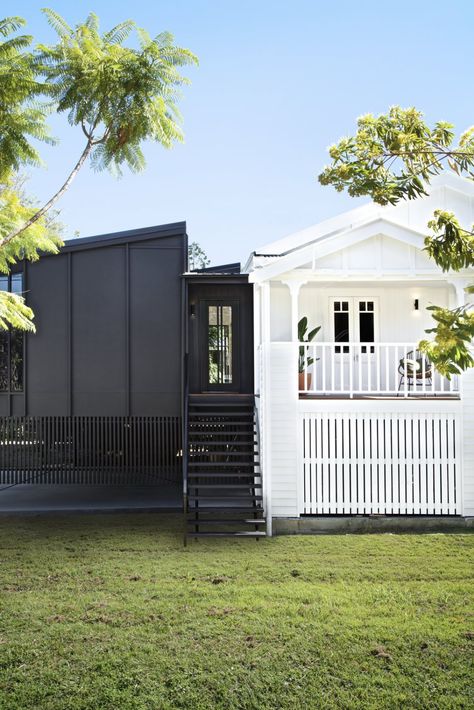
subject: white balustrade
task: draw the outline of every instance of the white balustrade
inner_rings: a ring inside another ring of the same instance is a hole
[[[301,394],[320,396],[394,396],[407,397],[434,396],[459,396],[459,378],[453,375],[450,380],[439,374],[425,355],[418,351],[416,343],[382,343],[338,342],[316,342],[312,343],[299,343],[298,348],[299,390]]]

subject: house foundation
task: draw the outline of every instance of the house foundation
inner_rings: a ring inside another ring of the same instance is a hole
[[[384,533],[388,534],[405,533],[457,533],[474,532],[474,517],[450,516],[414,516],[352,515],[344,516],[339,515],[335,516],[305,516],[297,518],[273,518],[273,534],[278,535],[305,534],[351,534]]]

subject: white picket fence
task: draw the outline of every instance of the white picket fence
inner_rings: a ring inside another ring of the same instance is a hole
[[[428,360],[417,351],[417,344],[412,342],[400,343],[319,342],[308,344],[300,343],[298,350],[299,365],[304,364],[300,393],[321,396],[325,395],[354,397],[362,395],[379,396],[393,395],[405,397],[422,396],[456,396],[459,391],[459,383],[457,375],[448,380],[437,372]]]
[[[461,425],[457,413],[412,413],[300,413],[301,454],[300,463],[303,484],[301,513],[314,515],[329,514],[346,514],[455,515],[461,512],[460,479]]]

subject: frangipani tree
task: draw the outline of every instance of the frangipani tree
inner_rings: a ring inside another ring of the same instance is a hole
[[[424,121],[423,114],[414,108],[405,109],[395,106],[388,113],[376,117],[369,114],[358,119],[355,136],[343,138],[328,150],[332,161],[318,177],[321,185],[332,185],[339,191],[347,190],[351,197],[369,195],[378,205],[396,204],[401,200],[427,195],[431,178],[447,168],[474,181],[474,126],[465,131],[456,144],[452,124],[438,121],[432,128]],[[426,332],[434,334],[431,341],[425,340],[420,343],[420,349],[426,353],[440,373],[448,377],[474,366],[472,343],[474,336],[474,312],[471,306],[464,306],[451,310],[431,305],[431,313],[437,325]],[[437,209],[427,226],[431,233],[425,238],[425,250],[444,271],[456,271],[474,266],[474,226],[460,224],[455,214]],[[474,293],[474,283],[467,291]]]
[[[0,116],[0,272],[8,273],[12,264],[23,258],[34,260],[42,253],[56,253],[62,243],[57,222],[50,217],[51,211],[88,159],[95,170],[107,169],[119,175],[124,166],[135,172],[143,170],[145,163],[142,147],[145,140],[152,140],[167,148],[182,140],[181,117],[177,106],[179,87],[189,82],[180,72],[181,67],[198,63],[193,52],[176,46],[172,35],[164,32],[153,38],[129,19],[101,35],[97,16],[91,12],[85,22],[73,28],[53,10],[45,9],[44,13],[58,36],[57,44],[40,46],[31,51],[32,36],[15,34],[24,24],[24,19],[16,17],[0,21]],[[58,190],[41,206],[35,205],[18,186],[18,171],[25,166],[40,164],[40,157],[33,141],[52,142],[47,126],[47,116],[54,111],[66,114],[71,126],[78,127],[84,135],[84,147],[75,164]],[[0,292],[0,328],[13,327],[34,330],[33,315],[21,296]],[[138,37],[138,49],[125,45],[126,40],[133,31]]]

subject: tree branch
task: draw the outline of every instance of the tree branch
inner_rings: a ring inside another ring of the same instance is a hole
[[[389,151],[381,154],[385,157],[389,158],[393,156],[398,157],[408,156],[411,157],[418,155],[430,155],[443,156],[441,159],[453,156],[456,157],[473,158],[474,156],[473,152],[460,151],[454,150],[421,150],[413,149],[415,150],[395,151]]]
[[[90,136],[86,145],[78,161],[62,186],[36,213],[21,226],[0,240],[0,248],[4,246],[31,226],[43,216],[60,198],[67,190],[91,152],[94,144],[92,139]]]

